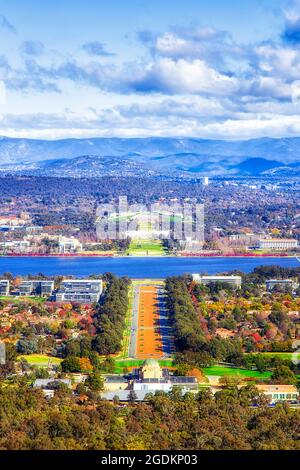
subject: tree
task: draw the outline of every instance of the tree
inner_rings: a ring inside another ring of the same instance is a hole
[[[29,340],[21,339],[23,340],[19,340],[17,344],[17,352],[20,354],[25,354],[27,355],[39,352],[38,344],[37,340]]]
[[[133,390],[131,390],[128,395],[128,403],[133,404],[135,404],[138,398],[136,392]]]
[[[243,378],[242,376],[237,374],[237,375],[228,376],[224,376],[219,379],[219,382],[220,384],[225,386],[226,387],[235,387],[240,384],[243,380]]]
[[[101,374],[97,371],[95,371],[89,375],[85,382],[85,384],[90,390],[95,391],[102,391],[104,388],[104,380]]]
[[[282,384],[295,384],[297,383],[297,379],[294,373],[293,373],[289,367],[283,365],[279,365],[281,366],[276,367],[273,372],[271,378],[275,383]]]
[[[106,357],[101,364],[101,370],[102,370],[108,373],[114,373],[115,371],[115,361],[113,357]]]
[[[115,395],[113,398],[113,404],[115,405],[119,405],[120,401],[120,399],[118,395]]]
[[[198,383],[207,382],[207,380],[205,376],[201,370],[197,368],[192,368],[194,369],[190,369],[186,374],[186,376],[195,377],[197,378]]]
[[[93,367],[89,359],[90,358],[83,357],[81,358],[79,358],[80,368],[81,371],[86,372],[93,370]]]
[[[74,356],[69,356],[61,362],[61,367],[63,372],[80,372],[81,370],[81,366],[79,358]]]

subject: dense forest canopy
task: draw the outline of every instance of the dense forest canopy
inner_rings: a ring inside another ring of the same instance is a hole
[[[60,450],[191,450],[263,450],[267,449],[282,450],[291,449],[300,450],[300,413],[284,405],[277,405],[275,409],[267,408],[265,399],[251,386],[240,390],[234,387],[219,392],[214,398],[209,392],[204,391],[195,396],[187,394],[183,397],[176,389],[168,394],[161,392],[149,397],[147,402],[142,404],[131,404],[125,408],[97,399],[91,399],[83,404],[76,398],[72,398],[68,390],[56,390],[54,399],[48,400],[44,398],[41,391],[30,389],[25,383],[13,388],[8,388],[1,382],[0,387],[0,448],[4,450],[35,450],[39,449]],[[250,406],[254,399],[260,406]]]

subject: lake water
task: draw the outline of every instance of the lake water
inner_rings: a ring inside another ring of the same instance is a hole
[[[164,278],[171,275],[177,275],[196,272],[200,273],[213,274],[237,269],[246,273],[250,272],[256,267],[262,265],[279,265],[283,267],[295,267],[300,265],[296,258],[250,258],[246,257],[226,258],[215,257],[209,258],[187,258],[183,257],[157,258],[144,257],[138,258],[131,257],[117,258],[102,258],[76,257],[72,258],[50,257],[0,257],[0,273],[10,272],[14,275],[21,275],[42,273],[48,276],[59,275],[69,275],[83,277],[93,274],[109,272],[113,273],[119,276],[127,276],[131,278]]]

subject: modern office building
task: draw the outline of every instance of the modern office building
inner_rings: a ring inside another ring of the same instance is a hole
[[[9,294],[9,287],[10,285],[9,280],[0,280],[0,295],[3,296],[8,296]]]
[[[89,303],[98,302],[102,293],[103,287],[102,280],[92,280],[88,279],[82,280],[70,279],[62,282],[59,290],[56,294],[56,301],[61,302],[68,302]]]
[[[19,289],[19,295],[24,296],[32,295],[43,296],[51,296],[54,290],[54,281],[48,280],[27,280],[29,281],[24,281],[20,284]]]
[[[294,249],[298,247],[298,240],[296,239],[260,239],[258,243],[258,248],[268,250],[266,249],[273,250],[287,250]]]
[[[231,275],[233,276],[214,275],[210,275],[192,274],[193,280],[193,281],[201,284],[208,285],[214,283],[225,283],[229,284],[234,287],[240,288],[241,286],[242,280],[241,276],[237,276]]]

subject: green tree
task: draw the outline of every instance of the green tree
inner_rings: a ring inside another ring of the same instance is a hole
[[[276,367],[273,372],[271,377],[272,381],[274,381],[279,384],[295,384],[297,383],[297,379],[295,375],[288,366],[281,365],[277,367]]]
[[[102,391],[104,388],[104,380],[102,376],[99,371],[95,371],[89,375],[85,382],[85,384],[90,390],[95,391]]]
[[[81,366],[79,358],[74,356],[68,356],[68,357],[64,359],[61,363],[61,367],[63,372],[80,372],[81,368]]]

